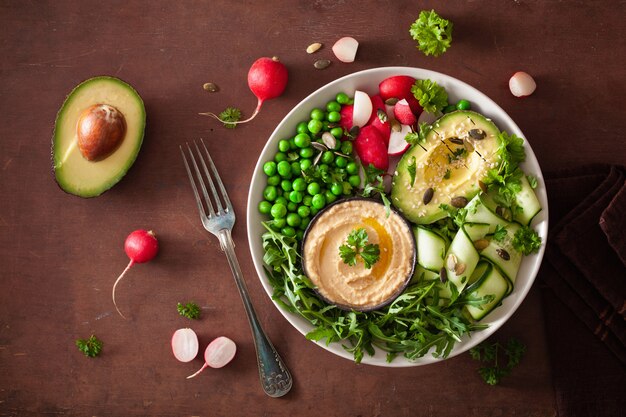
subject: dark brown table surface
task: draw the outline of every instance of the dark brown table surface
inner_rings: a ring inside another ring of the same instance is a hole
[[[624,163],[625,51],[624,2],[609,1],[304,1],[259,1],[0,1],[0,387],[0,416],[76,415],[95,416],[335,415],[342,416],[553,416],[556,412],[538,285],[495,338],[518,337],[529,347],[521,365],[496,388],[485,385],[476,372],[478,364],[466,353],[436,365],[397,369],[352,364],[305,340],[277,311],[260,284],[249,253],[245,216],[249,183],[258,155],[274,128],[295,104],[325,83],[358,70],[391,65],[421,67],[446,73],[477,87],[502,106],[522,129],[545,171],[593,162]],[[134,85],[145,101],[148,119],[143,147],[134,167],[116,187],[96,199],[82,199],[61,192],[51,175],[50,140],[56,114],[66,94],[80,81],[96,75],[115,75]],[[292,371],[295,382],[292,391],[282,399],[267,398],[261,390],[249,327],[228,266],[216,239],[201,229],[177,146],[200,137],[207,141],[239,216],[234,232],[238,255],[260,320]],[[256,103],[246,84],[247,69],[257,57],[278,55],[289,68],[290,82],[283,97],[268,102],[254,122],[230,131],[196,113],[235,105],[249,114]],[[172,357],[169,338],[175,329],[190,326],[197,331],[203,344],[222,334],[238,342],[236,359],[222,370],[210,370],[193,380],[184,379],[202,364],[200,359],[184,365]],[[432,8],[455,23],[453,46],[440,58],[427,57],[418,51],[407,30],[422,9]],[[118,302],[131,319],[125,321],[114,312],[110,296],[112,283],[129,261],[121,247],[127,234],[138,227],[157,231],[162,248],[156,261],[133,268],[119,288]],[[509,76],[518,69],[532,73],[538,84],[537,92],[525,100],[513,97],[506,86]],[[355,63],[343,65],[333,57],[330,45],[347,34],[361,42]],[[89,360],[76,349],[74,340],[94,333],[105,342],[101,357]],[[194,299],[203,307],[203,319],[192,323],[177,315],[176,302]],[[332,59],[332,65],[321,72],[311,65],[320,58]],[[315,40],[325,47],[313,57],[304,51]],[[208,81],[217,83],[222,91],[211,95],[201,88]]]

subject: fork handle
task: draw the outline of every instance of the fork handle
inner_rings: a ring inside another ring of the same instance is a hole
[[[253,336],[262,387],[266,394],[271,397],[280,397],[286,394],[291,389],[293,381],[290,373],[286,366],[266,335],[257,317],[249,297],[247,289],[235,252],[231,233],[229,229],[224,229],[219,232],[220,245],[227,257],[249,321]]]

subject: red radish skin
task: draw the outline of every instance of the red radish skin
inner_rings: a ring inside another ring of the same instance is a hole
[[[112,299],[118,313],[124,318],[126,318],[121,312],[116,304],[115,295],[116,288],[118,284],[132,266],[136,263],[144,263],[150,261],[157,255],[159,247],[157,238],[154,232],[139,229],[134,231],[126,237],[124,248],[127,255],[131,260],[120,276],[115,281],[112,291]]]
[[[343,128],[347,130],[351,129],[353,126],[353,105],[343,105],[340,111],[341,118],[339,122],[339,125]]]
[[[512,94],[517,97],[526,97],[530,95],[535,91],[537,86],[535,80],[527,73],[522,71],[518,71],[512,76],[509,81],[509,87]]]
[[[377,111],[381,110],[387,116],[386,107],[380,95],[370,96],[372,103],[373,109],[372,114],[367,124],[372,126],[379,130],[384,140],[387,145],[389,144],[389,139],[391,131],[391,126],[388,120],[384,122],[381,121]]]
[[[183,329],[179,329],[173,334],[171,342],[172,350],[175,358],[181,362],[189,362],[197,356],[199,348],[199,343],[197,335],[192,329],[185,328]]]
[[[380,95],[384,101],[388,100],[390,98],[396,98],[400,100],[406,99],[411,109],[416,116],[422,112],[422,108],[419,104],[419,102],[414,96],[411,91],[411,88],[416,81],[414,77],[400,75],[390,77],[382,81],[379,85],[379,89]]]
[[[229,338],[222,336],[213,340],[207,347],[204,354],[205,364],[196,372],[186,378],[188,379],[193,378],[203,372],[207,367],[216,368],[222,368],[232,361],[236,353],[236,344]]]
[[[394,115],[396,119],[403,125],[413,125],[417,122],[417,118],[413,113],[406,99],[401,99],[403,100],[398,101],[394,107]]]
[[[276,57],[271,58],[263,57],[256,60],[252,65],[248,73],[248,85],[253,94],[257,97],[257,106],[251,116],[247,119],[235,122],[229,122],[229,124],[239,124],[246,123],[254,119],[259,112],[264,102],[282,95],[286,87],[288,80],[288,72],[286,66]],[[199,114],[212,117],[220,121],[220,117],[211,112]]]
[[[375,168],[386,171],[389,166],[389,159],[387,146],[378,130],[372,126],[364,126],[360,131],[354,142],[355,150],[360,159],[362,164],[366,167],[372,164]]]

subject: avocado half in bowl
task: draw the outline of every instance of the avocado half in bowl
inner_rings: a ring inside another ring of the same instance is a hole
[[[311,221],[304,234],[301,251],[303,271],[315,286],[316,293],[328,303],[344,310],[371,311],[379,309],[389,304],[401,294],[412,278],[416,261],[416,241],[410,225],[395,209],[387,209],[380,201],[364,198],[347,198],[332,203],[319,212]]]

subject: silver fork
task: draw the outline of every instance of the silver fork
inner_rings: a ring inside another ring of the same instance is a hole
[[[292,378],[289,371],[261,327],[249,297],[247,289],[235,252],[231,234],[235,221],[235,214],[227,193],[205,144],[201,139],[204,155],[197,143],[193,143],[195,150],[195,156],[191,146],[187,144],[189,163],[182,146],[180,148],[183,159],[197,203],[202,223],[205,229],[219,238],[221,248],[226,255],[246,311],[251,328],[253,336],[262,387],[266,394],[272,397],[279,397],[285,395],[292,387]],[[204,182],[208,182],[212,198],[210,198]],[[203,199],[198,191],[199,186]],[[220,190],[216,189],[215,182]]]

